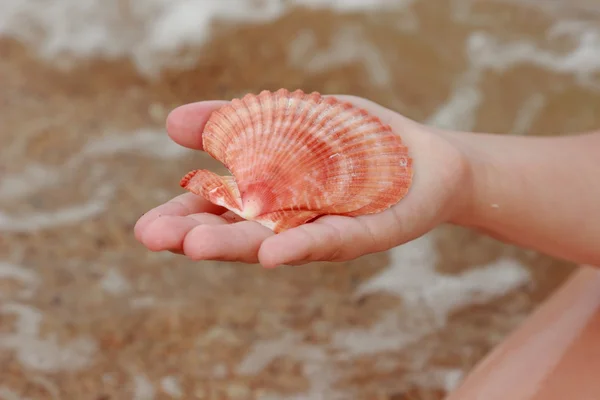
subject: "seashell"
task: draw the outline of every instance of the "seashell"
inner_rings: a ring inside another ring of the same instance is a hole
[[[400,137],[376,117],[353,105],[315,92],[306,95],[301,89],[293,92],[281,89],[275,92],[263,91],[258,95],[248,94],[240,99],[235,99],[210,115],[202,136],[204,150],[227,167],[233,176],[220,176],[208,170],[192,170],[179,182],[182,187],[228,209],[246,220],[254,220],[278,233],[311,221],[323,215],[356,216],[380,212],[399,202],[407,193],[412,181],[412,160]]]

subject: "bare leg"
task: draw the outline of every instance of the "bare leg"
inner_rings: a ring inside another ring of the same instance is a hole
[[[589,267],[582,267],[514,332],[468,375],[461,387],[449,396],[446,400],[539,400],[596,399],[600,398],[600,380],[598,380],[600,368],[600,270]]]

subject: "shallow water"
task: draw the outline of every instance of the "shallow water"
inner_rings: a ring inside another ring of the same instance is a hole
[[[163,128],[165,115],[175,106],[197,100],[234,97],[247,92],[284,87],[364,96],[420,121],[450,128],[522,135],[556,135],[597,128],[600,120],[600,7],[592,1],[478,1],[474,0],[326,1],[85,0],[37,1],[9,0],[0,4],[0,357],[0,399],[94,398],[99,399],[227,398],[294,399],[398,398],[438,399],[451,390],[472,367],[566,277],[574,266],[536,253],[511,247],[462,229],[443,227],[403,247],[341,265],[318,265],[265,272],[258,267],[226,263],[193,263],[172,255],[149,253],[134,241],[131,229],[137,218],[149,208],[181,192],[177,180],[190,169],[217,165],[209,158],[169,143]]]

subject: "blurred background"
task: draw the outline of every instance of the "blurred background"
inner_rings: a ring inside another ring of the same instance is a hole
[[[150,253],[133,239],[132,229],[137,218],[150,208],[182,192],[178,180],[190,169],[218,166],[210,157],[183,149],[168,140],[164,128],[165,117],[175,106],[199,100],[228,99],[264,89],[297,88],[330,94],[343,93],[366,97],[416,120],[443,127],[511,135],[559,135],[600,126],[600,7],[595,0],[288,0],[2,0],[0,12],[0,399],[152,400],[157,399],[372,399],[391,400],[440,399],[574,270],[573,265],[500,243],[467,230],[444,226],[419,239],[391,251],[342,264],[323,264],[265,271],[260,266],[210,262],[194,263],[176,255]]]

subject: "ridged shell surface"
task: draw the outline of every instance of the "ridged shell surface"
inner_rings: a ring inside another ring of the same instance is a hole
[[[259,95],[249,94],[240,99],[235,99],[212,114],[207,122],[202,136],[204,150],[227,167],[233,176],[222,177],[206,170],[196,170],[189,173],[180,181],[182,187],[234,212],[243,218],[257,221],[277,233],[297,226],[324,215],[338,215],[355,216],[380,212],[395,204],[405,196],[412,182],[412,160],[400,137],[376,117],[361,109],[332,97],[324,97],[317,93],[305,94],[301,89],[293,92],[282,89],[275,92],[263,91]]]

